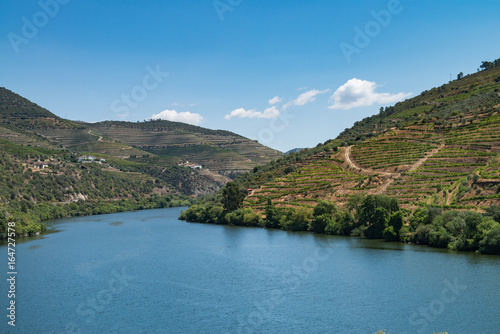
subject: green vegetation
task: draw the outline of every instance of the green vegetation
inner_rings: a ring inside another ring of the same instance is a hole
[[[312,209],[302,207],[297,209],[291,208],[285,209],[275,207],[269,198],[266,205],[264,220],[259,213],[249,208],[240,208],[242,193],[235,183],[231,183],[224,191],[224,206],[213,202],[195,204],[181,213],[180,219],[190,222],[273,228],[292,231],[309,231],[314,233],[336,235],[363,237],[374,239],[384,239],[390,242],[400,241],[459,251],[477,251],[484,254],[500,254],[500,206],[489,207],[485,215],[472,211],[444,211],[440,208],[434,207],[418,208],[412,213],[400,208],[398,201],[394,198],[381,195],[352,196],[345,209],[338,209],[334,202],[321,201]],[[405,225],[405,215],[407,219],[410,223]]]
[[[196,222],[253,226],[339,235],[347,235],[423,244],[461,251],[475,251],[498,254],[498,235],[497,222],[484,212],[492,212],[500,202],[500,85],[497,79],[500,75],[498,60],[491,63],[484,62],[480,72],[469,75],[461,75],[454,81],[388,108],[381,108],[379,114],[361,120],[334,139],[316,147],[295,152],[237,177],[230,187],[249,193],[240,205],[231,207],[223,205],[221,193],[211,196],[197,204],[194,217],[190,208],[180,217]]]
[[[151,154],[161,156],[175,156],[178,160],[194,162],[219,173],[231,175],[251,170],[255,166],[280,158],[284,154],[266,147],[256,142],[227,131],[207,129],[187,124],[160,120],[152,120],[138,123],[110,121],[84,125],[93,132],[118,141],[143,152],[137,155]]]
[[[417,206],[435,205],[447,209],[463,209],[478,208],[482,210],[493,204],[500,204],[500,115],[500,84],[495,80],[500,74],[500,66],[486,66],[484,70],[425,92],[418,96],[387,108],[381,108],[379,114],[355,123],[351,129],[347,129],[334,140],[330,140],[312,149],[303,150],[257,168],[235,179],[240,186],[252,190],[244,201],[244,206],[262,213],[269,197],[277,208],[313,208],[321,200],[333,201],[339,206],[345,206],[349,197],[359,193],[382,194],[397,198],[403,208],[414,210]]]
[[[8,90],[0,87],[0,137],[18,144],[59,149],[63,148],[71,151],[99,153],[121,158],[156,156],[176,157],[177,162],[188,161],[205,166],[218,173],[234,176],[250,170],[254,167],[282,157],[282,153],[264,146],[257,142],[228,131],[207,129],[183,123],[160,120],[152,120],[134,123],[130,122],[108,121],[97,123],[76,122],[60,118],[47,110]]]
[[[52,219],[80,215],[97,214],[139,209],[189,205],[194,196],[216,192],[234,176],[282,156],[280,152],[265,147],[256,142],[227,131],[212,130],[186,124],[166,121],[126,122],[104,122],[93,124],[62,119],[49,111],[4,88],[0,88],[0,208],[1,214],[0,237],[5,237],[6,220],[15,221],[17,236],[43,232],[45,228],[41,222]],[[88,155],[105,160],[94,162],[77,160],[81,155]],[[188,159],[190,164],[205,165],[202,170],[191,169],[185,163]]]
[[[0,140],[0,146],[3,150],[0,154],[0,237],[6,237],[6,220],[16,221],[16,235],[26,235],[44,232],[46,227],[40,222],[63,217],[110,213],[122,211],[187,205],[191,202],[189,197],[180,194],[167,183],[158,178],[136,172],[122,172],[117,167],[124,168],[118,164],[104,164],[78,164],[76,154],[65,151],[53,151],[41,148],[20,146]]]

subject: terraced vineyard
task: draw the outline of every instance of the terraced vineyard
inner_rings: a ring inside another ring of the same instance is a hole
[[[361,144],[354,147],[352,151],[353,161],[363,168],[367,168],[375,170],[396,170],[407,169],[417,161],[425,157],[427,153],[439,146],[425,140],[435,137],[431,135],[421,135],[417,132],[416,136],[412,136],[413,132],[406,132],[398,135],[394,133],[386,137],[369,140]]]
[[[412,126],[392,134],[388,137],[383,135],[361,144],[359,149],[352,152],[362,153],[359,158],[355,158],[359,165],[375,170],[379,169],[393,172],[385,174],[392,179],[387,188],[380,192],[397,198],[404,205],[427,204],[461,206],[486,206],[497,198],[496,191],[492,186],[495,182],[487,179],[497,176],[499,165],[489,162],[495,162],[500,149],[500,117],[496,116],[498,105],[487,114],[481,114],[485,118],[481,120],[475,120],[469,124],[450,129],[444,129],[429,127],[424,131],[420,128],[419,133],[415,133],[416,127]],[[440,141],[441,145],[437,146]]]
[[[264,146],[256,142],[227,131],[215,131],[185,124],[176,127],[174,122],[153,121],[138,125],[134,123],[120,122],[107,122],[92,124],[86,124],[92,131],[117,140],[138,149],[160,156],[173,156],[199,164],[204,165],[214,171],[224,174],[234,172],[244,172],[250,170],[257,165],[263,164],[281,157],[282,153]]]
[[[312,158],[308,159],[297,165],[297,171],[276,179],[272,182],[267,183],[259,189],[254,191],[246,200],[246,204],[257,210],[263,210],[268,198],[276,202],[278,207],[298,207],[302,206],[311,207],[318,201],[325,198],[332,199],[344,198],[345,193],[349,188],[353,188],[359,183],[367,178],[363,175],[348,171],[343,165],[343,161],[336,158],[339,154],[332,156],[328,153],[318,155]]]
[[[158,120],[133,123],[131,122],[109,121],[97,123],[89,123],[66,120],[59,117],[47,110],[0,86],[0,137],[18,144],[73,151],[85,154],[103,154],[124,159],[159,157],[169,157],[170,166],[175,166],[179,163],[188,161],[193,164],[202,165],[214,172],[231,177],[251,170],[255,167],[277,159],[284,155],[280,152],[269,148],[249,139],[228,131],[208,129],[183,123]]]
[[[27,131],[21,131],[18,129],[13,130],[9,128],[9,126],[0,126],[0,138],[4,139],[19,145],[31,146],[35,146],[45,148],[56,149],[60,149],[60,145],[56,145],[56,144],[44,139],[43,137],[34,134]]]
[[[371,122],[364,120],[341,136],[325,144],[340,146],[338,152],[331,150],[294,165],[295,172],[266,183],[251,191],[245,202],[246,205],[262,212],[269,197],[277,207],[314,207],[317,201],[324,199],[334,201],[342,207],[351,195],[364,193],[369,194],[384,194],[397,198],[402,206],[410,209],[429,204],[447,207],[464,208],[485,208],[490,205],[500,203],[500,76],[493,80],[500,72],[500,68],[486,73],[480,73],[467,77],[467,81],[450,83],[390,108],[373,118],[380,118],[386,113],[394,113],[374,123],[373,128],[364,129],[370,131],[360,135],[359,128]],[[356,136],[356,140],[345,141],[346,135]],[[481,86],[473,82],[474,77],[482,80]],[[400,118],[405,118],[405,123],[401,123]],[[448,93],[438,95],[439,91]],[[385,124],[393,126],[380,127]]]

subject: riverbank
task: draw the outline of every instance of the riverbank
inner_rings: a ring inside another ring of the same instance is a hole
[[[249,208],[240,208],[229,210],[217,203],[196,204],[181,213],[179,219],[189,222],[261,227],[294,231],[306,231],[318,234],[363,237],[370,239],[383,239],[389,242],[400,242],[449,249],[457,251],[478,252],[484,254],[500,255],[500,206],[491,206],[484,214],[474,211],[445,211],[437,207],[427,207],[419,208],[412,212],[400,208],[396,199],[380,195],[353,197],[346,208],[338,209],[333,202],[321,201],[312,209],[304,207],[298,209],[275,207],[269,200],[264,213],[257,212]]]
[[[155,195],[147,198],[128,199],[124,199],[104,201],[79,201],[68,204],[55,204],[46,202],[33,205],[31,208],[24,211],[11,213],[4,209],[0,208],[0,239],[7,239],[8,225],[9,221],[15,222],[16,237],[22,237],[42,234],[47,231],[45,222],[57,219],[115,213],[152,209],[189,206],[192,202],[191,198],[187,196],[159,196]]]
[[[169,208],[64,219],[51,222],[47,233],[43,237],[25,238],[16,244],[17,260],[16,327],[19,332],[57,333],[61,332],[100,333],[103,327],[114,333],[136,333],[138,326],[137,319],[141,319],[141,330],[151,333],[236,333],[240,332],[269,333],[326,333],[337,327],[348,333],[375,333],[377,329],[385,329],[387,333],[432,333],[447,330],[451,333],[494,333],[500,322],[497,316],[500,301],[497,283],[500,272],[500,257],[468,253],[454,253],[446,250],[373,240],[320,235],[311,233],[292,233],[275,229],[251,228],[205,224],[191,224],[177,220],[182,208]],[[0,326],[0,332],[11,333],[5,320]],[[0,291],[9,291],[9,285],[6,279],[0,286]],[[433,318],[424,329],[425,315]],[[3,244],[1,251],[7,255],[8,244]],[[470,307],[479,301],[482,307]],[[44,307],[40,307],[40,300],[44,300]]]

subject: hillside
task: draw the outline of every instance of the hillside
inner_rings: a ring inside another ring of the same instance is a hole
[[[477,251],[490,254],[500,254],[500,58],[478,72],[459,79],[387,108],[381,108],[380,113],[356,123],[336,138],[314,148],[291,153],[266,165],[258,167],[225,186],[220,193],[196,204],[181,214],[181,219],[192,222],[253,226],[338,235],[345,235],[408,242],[462,251]]]
[[[117,159],[110,157],[103,162],[87,163],[78,163],[78,154],[66,151],[18,145],[0,138],[0,238],[4,238],[6,231],[6,217],[16,222],[16,235],[22,235],[43,232],[45,227],[39,222],[64,217],[97,214],[139,209],[187,205],[190,198],[171,185],[167,178],[157,178],[144,172],[132,171],[134,166],[126,166]],[[177,179],[182,179],[182,175],[178,175]]]
[[[208,167],[211,170],[226,175],[248,171],[257,165],[263,164],[281,157],[283,154],[251,140],[227,131],[206,129],[196,126],[175,122],[155,120],[141,123],[119,122],[104,122],[92,124],[86,124],[86,127],[109,138],[113,138],[133,147],[158,156],[173,156]]]
[[[7,216],[19,223],[15,226],[19,235],[36,233],[43,231],[42,221],[69,216],[112,212],[145,208],[187,205],[191,197],[216,192],[235,176],[281,156],[280,152],[267,148],[253,141],[230,132],[206,129],[181,123],[165,121],[152,121],[139,123],[121,122],[105,122],[93,124],[62,119],[49,111],[4,88],[0,88],[0,236],[5,237]],[[94,162],[82,162],[79,157],[89,155],[98,159]],[[202,169],[189,168],[188,163],[203,166]]]
[[[0,137],[18,144],[91,153],[100,153],[124,159],[156,157],[169,157],[171,163],[189,162],[202,165],[216,173],[232,177],[250,170],[254,167],[282,157],[282,153],[264,146],[256,142],[228,131],[207,129],[182,123],[166,121],[126,122],[111,121],[96,123],[77,122],[63,119],[43,108],[4,88],[0,88]]]
[[[317,201],[325,199],[344,205],[351,195],[363,193],[388,195],[397,198],[404,207],[413,208],[427,204],[462,207],[486,207],[492,204],[500,204],[500,197],[497,193],[500,182],[500,114],[500,66],[476,73],[425,92],[416,97],[381,110],[379,114],[356,123],[352,128],[346,130],[335,139],[301,154],[292,154],[274,168],[241,179],[244,186],[253,189],[245,201],[247,206],[263,211],[268,197],[280,207],[313,207]],[[287,167],[294,171],[286,175],[282,171]]]

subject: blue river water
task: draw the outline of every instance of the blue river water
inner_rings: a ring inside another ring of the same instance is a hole
[[[50,224],[55,231],[40,237],[19,239],[16,248],[16,310],[15,327],[8,325],[9,283],[5,278],[0,285],[3,314],[0,333],[374,333],[381,328],[390,334],[407,333],[500,333],[500,257],[433,249],[428,247],[353,238],[336,237],[253,228],[192,224],[176,220],[181,209],[172,208],[59,220]],[[4,243],[0,248],[0,262],[7,279],[7,247]]]

